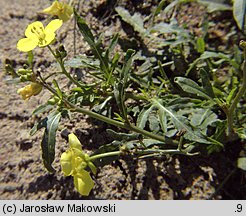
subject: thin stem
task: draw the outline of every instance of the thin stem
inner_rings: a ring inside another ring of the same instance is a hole
[[[102,158],[106,157],[115,156],[119,156],[121,153],[121,151],[113,151],[115,152],[111,152],[99,154],[91,156],[90,155],[89,161],[91,161]]]
[[[244,48],[244,59],[245,57],[243,64],[243,82],[237,94],[231,104],[228,110],[227,116],[228,126],[228,136],[230,136],[234,133],[233,128],[233,115],[238,103],[239,103],[240,98],[245,95],[246,91],[246,48]]]
[[[153,139],[158,140],[167,144],[173,145],[177,146],[178,145],[177,141],[174,141],[163,136],[158,135],[139,128],[131,124],[127,123],[120,122],[109,118],[105,116],[101,115],[86,109],[80,107],[76,107],[76,106],[67,101],[66,102],[71,108],[70,112],[76,112],[80,113],[85,114],[91,117],[112,125],[139,133],[145,136]]]
[[[190,156],[196,155],[194,154],[196,153],[192,154],[187,152],[181,151],[177,149],[170,149],[166,150],[160,149],[147,149],[145,150],[139,150],[135,152],[133,153],[137,155],[159,154],[157,155],[164,154],[178,154]],[[114,151],[112,152],[104,153],[91,156],[89,159],[89,161],[94,161],[94,160],[106,157],[114,156],[118,156],[123,152],[119,151]]]
[[[151,155],[156,155],[167,154],[172,155],[177,154],[181,155],[192,156],[197,155],[197,153],[190,153],[176,149],[165,149],[167,150],[161,149],[147,149],[143,150],[139,150],[135,152],[133,152],[133,154],[138,155],[142,155],[146,156]],[[102,158],[107,157],[114,156],[118,156],[123,152],[119,151],[113,151],[115,152],[111,152],[94,155],[89,158],[89,161],[91,161]],[[141,157],[142,156],[138,157],[141,158]]]
[[[77,86],[82,88],[83,86],[75,79],[69,74],[71,73],[68,73],[65,67],[63,61],[62,63],[61,59],[57,58],[56,54],[54,52],[49,45],[47,46],[50,51],[59,64],[61,68],[63,74]]]
[[[45,81],[51,77],[58,74],[64,74],[61,72],[56,72],[49,74],[47,77],[43,78],[44,80]]]
[[[178,142],[164,137],[165,136],[160,136],[156,134],[151,133],[145,130],[139,128],[135,126],[128,123],[125,123],[114,120],[102,115],[96,113],[89,110],[85,109],[81,107],[77,107],[77,106],[71,103],[64,98],[61,98],[61,99],[64,103],[70,110],[72,112],[76,112],[84,114],[96,119],[117,127],[123,128],[129,130],[136,132],[153,139],[158,140],[167,144],[173,145],[176,146],[178,145]],[[55,90],[49,85],[48,85],[42,77],[40,74],[39,76],[41,80],[41,84],[46,88],[53,94],[59,97],[59,96]]]

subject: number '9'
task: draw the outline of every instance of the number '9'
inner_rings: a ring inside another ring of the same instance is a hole
[[[237,212],[242,212],[242,204],[237,204]]]

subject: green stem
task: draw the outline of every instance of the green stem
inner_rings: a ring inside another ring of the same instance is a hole
[[[54,52],[49,45],[47,46],[50,51],[59,64],[61,68],[63,74],[77,86],[82,88],[83,86],[75,79],[69,74],[71,73],[68,73],[64,65],[63,61],[60,60],[62,59],[57,58],[56,54]]]
[[[51,77],[58,74],[64,74],[61,72],[56,72],[49,74],[47,77],[43,78],[44,80],[45,81]]]
[[[160,149],[148,149],[144,150],[139,150],[135,152],[133,153],[137,155],[159,154],[157,155],[164,154],[178,154],[190,156],[196,155],[196,153],[193,153],[193,154],[183,151],[176,149],[170,149],[166,150]],[[89,161],[94,161],[94,160],[106,157],[114,156],[118,156],[123,152],[119,151],[114,151],[112,152],[104,153],[91,156],[90,155]]]
[[[86,109],[80,107],[76,107],[76,106],[67,101],[66,102],[71,108],[70,112],[76,112],[80,113],[85,114],[91,117],[99,120],[114,126],[122,128],[136,132],[153,139],[158,140],[167,144],[173,145],[177,146],[178,145],[177,141],[174,141],[170,139],[165,138],[164,136],[160,136],[147,131],[137,127],[128,123],[125,123],[114,120],[102,115],[96,113]]]
[[[99,154],[91,156],[90,155],[89,161],[91,161],[102,158],[106,157],[115,156],[119,156],[121,153],[121,151],[113,151],[115,152],[111,152]]]
[[[234,132],[233,129],[233,115],[238,103],[239,103],[240,98],[245,95],[246,91],[246,48],[244,48],[244,54],[243,71],[243,82],[237,94],[231,104],[229,108],[227,113],[228,129],[228,134],[229,138]]]

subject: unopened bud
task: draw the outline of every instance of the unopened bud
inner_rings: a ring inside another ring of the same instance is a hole
[[[246,42],[243,40],[241,40],[239,44],[239,45],[242,49],[246,49]]]

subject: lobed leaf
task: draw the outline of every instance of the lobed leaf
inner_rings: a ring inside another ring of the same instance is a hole
[[[188,78],[182,77],[176,77],[174,81],[186,92],[188,93],[195,94],[208,100],[213,100],[206,91],[195,82],[192,80]]]

